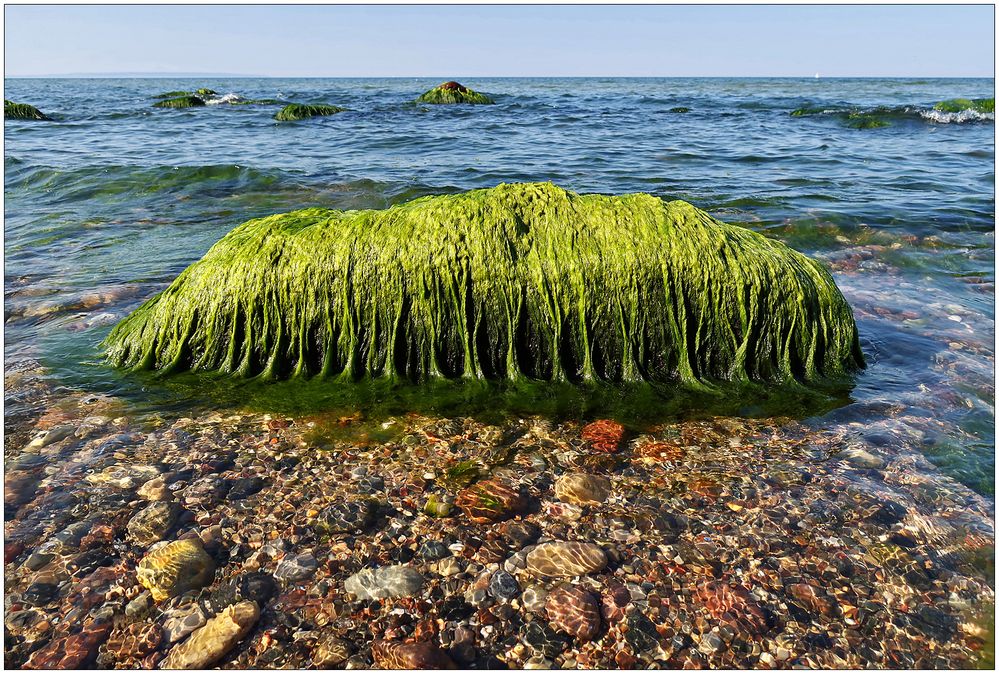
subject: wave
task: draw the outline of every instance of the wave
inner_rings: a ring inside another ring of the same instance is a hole
[[[796,109],[789,113],[793,117],[829,117],[836,118],[847,126],[860,129],[878,128],[890,126],[894,123],[919,122],[938,124],[965,124],[995,122],[995,112],[972,108],[957,110],[940,109],[943,104],[932,107],[910,105],[898,106],[875,106],[871,107],[851,106],[807,106]]]

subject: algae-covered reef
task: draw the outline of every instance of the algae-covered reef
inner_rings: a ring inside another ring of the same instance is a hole
[[[807,381],[837,376],[864,365],[852,311],[822,264],[749,230],[720,222],[684,201],[667,202],[644,193],[619,196],[580,195],[545,184],[506,184],[456,195],[425,197],[384,210],[344,211],[314,208],[252,220],[233,229],[163,291],[120,322],[105,340],[107,359],[116,366],[164,371],[209,370],[268,378],[299,376],[384,377],[419,380],[441,377],[681,382],[695,386],[716,380]]]
[[[297,121],[318,116],[327,116],[339,113],[345,111],[345,109],[337,106],[325,105],[288,104],[281,110],[275,114],[274,119],[280,121]]]
[[[432,104],[494,104],[493,100],[488,96],[472,90],[455,81],[448,81],[424,93],[418,98],[417,102]]]
[[[154,104],[153,107],[162,108],[180,108],[201,107],[206,105],[205,100],[199,96],[193,95],[184,95],[177,97],[164,99]]]
[[[23,103],[16,103],[5,99],[4,104],[4,118],[9,119],[28,120],[51,121],[51,118],[47,116],[35,107],[31,105]]]
[[[933,108],[939,111],[956,113],[971,110],[981,113],[994,113],[994,98],[982,99],[971,99],[973,100],[959,98],[939,102]]]

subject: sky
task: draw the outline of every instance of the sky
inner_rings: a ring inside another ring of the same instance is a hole
[[[903,77],[994,76],[994,7],[986,5],[890,6],[158,6],[5,6],[5,76],[132,73],[202,73],[284,77],[301,76],[355,77],[626,76],[895,76]]]

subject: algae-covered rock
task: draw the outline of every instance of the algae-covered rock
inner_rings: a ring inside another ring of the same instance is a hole
[[[959,98],[938,102],[933,109],[943,112],[961,112],[967,110],[971,110],[982,113],[994,113],[994,98],[980,99],[970,99]]]
[[[33,106],[23,103],[16,103],[5,99],[4,104],[4,119],[51,121],[51,118],[46,115]]]
[[[485,95],[474,91],[455,81],[448,81],[424,93],[418,98],[417,102],[432,104],[494,104],[493,100]]]
[[[211,89],[207,88],[198,88],[195,93],[198,96],[203,98],[207,97],[216,96],[217,92]]]
[[[329,116],[346,110],[337,106],[325,105],[288,104],[281,110],[275,114],[274,119],[280,121],[297,121],[318,116]]]
[[[505,185],[448,196],[425,197],[384,210],[348,211],[314,208],[249,221],[230,232],[161,293],[146,302],[116,326],[104,343],[108,360],[116,366],[163,371],[210,370],[267,378],[314,376],[351,380],[362,376],[419,379],[446,377],[561,380],[666,381],[698,386],[719,380],[806,381],[839,376],[864,365],[852,311],[822,264],[745,228],[724,224],[684,201],[667,202],[647,194],[617,196],[579,195],[545,183]]]
[[[205,100],[198,96],[192,95],[185,95],[177,97],[163,100],[154,104],[153,107],[162,108],[180,108],[201,107],[206,105]]]
[[[136,574],[139,584],[150,590],[155,601],[159,602],[192,589],[197,589],[209,583],[215,572],[214,562],[204,549],[200,540],[195,537],[172,542],[149,553],[139,563]]]
[[[690,108],[680,106],[678,107],[673,107],[667,111],[671,113],[681,114],[690,112]]]

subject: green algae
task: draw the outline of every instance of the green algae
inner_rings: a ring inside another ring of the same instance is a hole
[[[275,114],[274,119],[280,121],[297,121],[318,116],[329,116],[346,110],[337,106],[325,105],[288,104],[281,110]]]
[[[980,99],[970,99],[959,98],[938,102],[933,109],[943,112],[957,113],[967,110],[971,110],[982,113],[994,113],[994,98]]]
[[[33,106],[23,103],[16,103],[5,99],[4,104],[4,119],[51,121],[51,118],[46,115]]]
[[[164,99],[177,98],[185,96],[190,96],[195,95],[194,92],[188,91],[169,91],[171,92],[166,92],[155,95],[151,98],[160,99]]]
[[[166,99],[154,104],[153,107],[162,108],[173,108],[177,109],[195,107],[201,107],[206,105],[205,101],[200,97],[191,95],[186,95],[178,97]]]
[[[165,372],[214,371],[264,379],[301,377],[422,381],[444,378],[593,382],[624,381],[676,382],[705,389],[714,381],[810,382],[844,375],[864,364],[852,312],[826,269],[819,263],[755,232],[719,222],[687,203],[638,194],[620,196],[578,195],[547,183],[506,185],[449,196],[425,197],[381,211],[342,211],[314,208],[249,221],[230,232],[164,290],[117,325],[104,342],[108,360],[116,366]]]
[[[472,90],[454,81],[443,83],[421,95],[416,102],[431,104],[494,104],[493,100],[488,96]]]
[[[795,117],[810,116],[822,114],[828,109],[821,107],[805,107],[794,110],[790,114],[790,116]]]
[[[207,88],[200,88],[196,90],[195,95],[203,98],[208,97],[216,96],[217,92],[211,89]]]
[[[846,116],[845,123],[848,127],[856,129],[870,129],[887,127],[892,124],[885,117],[885,112],[881,110],[876,109],[872,111],[852,112]]]

